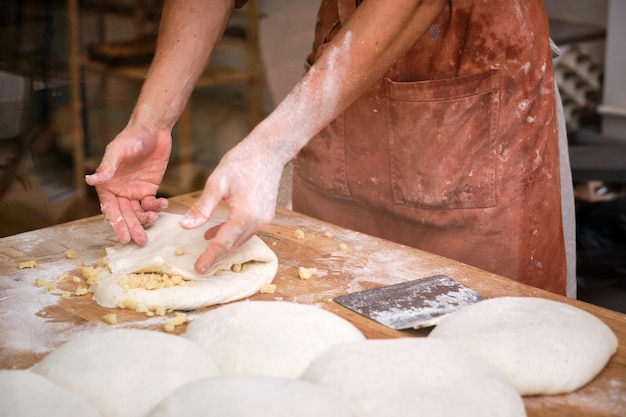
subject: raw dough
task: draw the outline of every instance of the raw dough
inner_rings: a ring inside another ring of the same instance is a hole
[[[184,336],[207,350],[217,363],[224,374],[252,374],[298,378],[312,359],[329,346],[342,342],[364,340],[363,334],[348,321],[330,312],[318,307],[282,301],[242,301],[220,307],[202,314],[190,323]]]
[[[199,255],[207,248],[207,242],[204,238],[204,232],[208,227],[220,223],[214,221],[201,228],[190,230],[181,229],[179,222],[182,216],[168,213],[161,213],[158,222],[147,230],[148,244],[140,246],[133,243],[125,245],[119,244],[106,250],[105,264],[109,267],[101,270],[98,277],[98,284],[93,286],[94,297],[99,304],[106,307],[116,307],[125,300],[128,299],[152,309],[159,306],[168,309],[191,309],[238,300],[256,294],[263,285],[271,283],[276,274],[278,263],[275,253],[259,238],[255,235],[241,247],[227,256],[206,276],[197,275],[194,264]],[[174,275],[182,275],[185,279],[193,280],[192,285],[178,286],[156,290],[132,289],[125,291],[118,283],[120,278],[130,273],[139,271],[162,272]],[[246,271],[236,273],[229,270],[233,264],[241,264],[250,262]],[[222,271],[218,277],[213,275],[218,269]],[[185,254],[176,255],[182,247]]]
[[[502,417],[525,416],[525,408],[521,397],[507,379],[493,366],[479,357],[446,342],[425,338],[405,338],[401,339],[373,340],[341,344],[331,347],[315,359],[304,373],[302,378],[319,384],[336,392],[350,404],[357,415],[363,417],[408,416],[453,417],[461,416]]]
[[[571,305],[545,299],[530,297],[502,297],[487,300],[465,308],[447,317],[431,332],[429,337],[447,341],[480,355],[494,364],[508,377],[522,395],[566,393],[577,389],[589,382],[602,370],[617,348],[617,339],[609,327],[593,315]]]
[[[106,417],[142,417],[160,401],[178,387],[193,381],[219,375],[219,371],[214,361],[202,348],[183,338],[155,331],[134,329],[117,329],[81,336],[68,342],[49,354],[33,367],[32,371],[44,376],[63,387],[80,395],[88,400]]]
[[[25,370],[0,370],[0,417],[98,417],[102,415],[88,401],[76,394],[66,390],[53,382],[35,373]]]
[[[164,400],[145,417],[205,417],[209,415],[224,417],[287,417],[349,417],[354,416],[349,406],[335,394],[317,385],[296,379],[259,376],[221,376],[193,382],[178,389]]]

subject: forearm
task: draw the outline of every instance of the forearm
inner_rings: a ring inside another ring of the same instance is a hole
[[[255,129],[249,138],[263,143],[262,147],[267,148],[280,155],[285,163],[303,147],[309,139],[336,117],[377,80],[381,78],[401,55],[405,53],[428,28],[446,4],[448,0],[366,0],[356,10],[342,29],[328,46],[323,54],[274,112]]]
[[[164,5],[156,52],[131,118],[131,123],[136,122],[160,130],[170,131],[180,115],[198,79],[206,66],[215,46],[220,40],[233,9],[234,0],[165,0]]]

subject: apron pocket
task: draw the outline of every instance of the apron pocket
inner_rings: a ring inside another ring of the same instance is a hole
[[[451,79],[411,82],[397,82],[386,78],[385,85],[387,98],[391,185],[394,203],[413,207],[439,209],[472,208],[490,207],[496,205],[496,166],[495,139],[498,116],[499,83],[498,70],[493,69],[484,73]]]

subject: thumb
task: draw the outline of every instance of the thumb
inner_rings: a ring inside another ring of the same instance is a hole
[[[200,197],[184,215],[180,223],[181,226],[186,229],[190,229],[198,227],[207,222],[215,209],[221,198],[215,194],[210,193],[205,189]]]
[[[87,175],[85,176],[85,180],[88,185],[93,186],[103,183],[109,180],[113,177],[114,172],[104,171],[100,171],[102,172],[97,172],[93,174]]]
[[[95,174],[85,175],[85,180],[88,185],[94,186],[110,180],[112,179],[116,172],[118,167],[119,163],[118,159],[111,157],[109,152],[106,151],[100,164],[97,168]]]

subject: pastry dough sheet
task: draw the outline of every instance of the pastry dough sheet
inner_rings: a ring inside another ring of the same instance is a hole
[[[148,243],[143,246],[132,243],[125,245],[119,244],[106,249],[105,263],[108,268],[102,268],[98,275],[98,282],[92,288],[95,300],[101,305],[107,307],[116,307],[125,300],[131,300],[148,308],[161,307],[168,309],[182,310],[193,309],[237,300],[256,294],[262,286],[272,282],[277,272],[278,262],[276,255],[259,237],[254,236],[242,246],[225,257],[207,275],[199,275],[194,268],[195,261],[206,248],[209,242],[203,237],[206,229],[221,222],[213,220],[198,229],[185,230],[179,224],[182,215],[162,213],[155,224],[147,229]],[[140,289],[125,289],[118,283],[121,277],[137,272],[156,272],[182,276],[187,281],[187,285],[152,290]],[[246,271],[241,272],[231,272],[231,265],[248,263]],[[217,270],[221,271],[219,275],[214,275]]]

